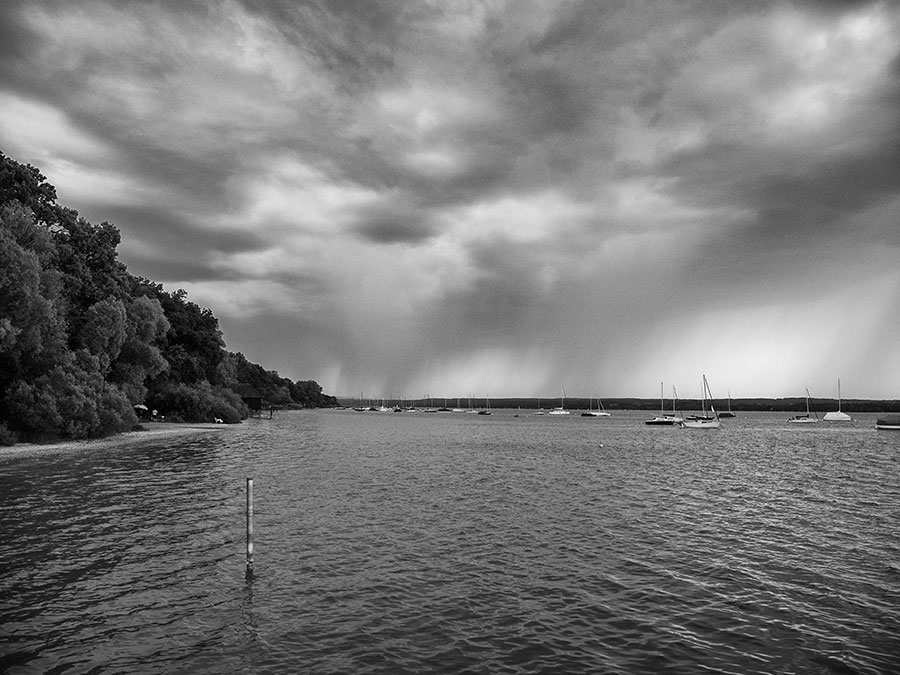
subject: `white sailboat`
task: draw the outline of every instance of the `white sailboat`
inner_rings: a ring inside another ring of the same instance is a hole
[[[565,400],[566,396],[565,394],[565,390],[563,387],[562,391],[561,406],[553,409],[549,411],[549,415],[569,415],[570,413],[565,407]]]
[[[661,406],[660,415],[644,421],[646,425],[671,426],[683,422],[683,418],[676,415],[676,401],[677,395],[673,385],[672,411],[672,415],[669,415],[664,412],[664,405],[663,384],[661,381],[660,386]]]
[[[598,398],[598,409],[594,410],[592,407],[592,399],[589,399],[589,410],[581,413],[581,416],[586,417],[607,417],[612,416],[603,408],[602,401]]]
[[[826,421],[851,421],[851,417],[847,414],[841,411],[841,399],[840,380],[838,377],[838,410],[836,411],[826,413],[823,418]]]
[[[706,400],[706,386],[705,377],[701,377],[701,414],[692,414],[687,416],[685,420],[691,421],[695,421],[699,420],[710,421],[714,419],[713,414],[707,414],[705,406]]]
[[[817,423],[819,420],[817,414],[813,411],[815,418],[810,418],[810,404],[809,406],[810,395],[807,387],[806,392],[806,415],[797,415],[789,418],[788,422],[795,424],[800,424]]]
[[[703,386],[703,390],[702,394],[704,415],[695,419],[681,422],[682,428],[697,429],[717,429],[721,427],[718,414],[711,403],[711,411],[714,416],[712,419],[706,417],[705,412],[705,401],[708,394],[711,402],[713,398],[704,374],[702,378]]]

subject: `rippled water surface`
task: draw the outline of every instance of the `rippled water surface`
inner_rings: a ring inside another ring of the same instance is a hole
[[[892,673],[900,668],[900,432],[878,432],[866,415],[848,424],[791,429],[782,416],[742,415],[717,432],[646,427],[641,413],[619,413],[607,419],[535,416],[500,410],[490,417],[459,414],[405,414],[318,411],[287,413],[231,428],[177,437],[156,436],[122,447],[35,456],[0,456],[0,641],[0,667],[11,673],[698,673]],[[254,478],[255,578],[245,579],[245,477]]]

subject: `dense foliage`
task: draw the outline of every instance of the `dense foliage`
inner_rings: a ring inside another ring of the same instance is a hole
[[[259,397],[271,405],[323,406],[334,402],[314,381],[293,382],[227,351],[215,315],[187,300],[185,291],[166,292],[162,285],[131,275],[117,257],[119,230],[106,221],[96,226],[56,202],[56,190],[34,166],[22,165],[0,152],[0,445],[22,440],[95,437],[133,428],[139,420],[136,410],[155,409],[169,420],[238,422],[249,413],[243,397]]]

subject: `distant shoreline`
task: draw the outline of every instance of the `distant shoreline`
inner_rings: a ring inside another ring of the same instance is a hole
[[[466,398],[450,397],[437,397],[422,399],[384,399],[383,404],[389,407],[401,405],[419,408],[433,408],[446,401],[451,405],[486,407],[488,400],[492,409],[548,409],[561,405],[561,397],[479,397]],[[731,398],[713,398],[712,403],[719,411],[729,409],[735,412],[765,412],[780,413],[803,412],[806,408],[806,397],[763,398],[759,397]],[[821,412],[840,407],[846,413],[900,413],[900,399],[874,399],[844,398],[840,402],[835,398],[810,397],[809,402],[811,408]],[[601,398],[600,400],[605,411],[659,411],[660,399],[617,397]],[[567,396],[564,401],[564,407],[571,410],[587,410],[598,406],[597,399],[579,396]],[[675,402],[679,410],[701,409],[702,405],[700,398],[678,397]],[[361,404],[359,399],[338,396],[339,405],[352,408]],[[664,400],[664,408],[671,408],[673,399],[668,395]],[[372,402],[365,402],[362,406],[369,406]],[[382,405],[382,400],[378,398],[378,405]]]
[[[224,431],[236,425],[205,423],[193,423],[143,422],[138,429],[106,437],[93,439],[67,440],[49,443],[18,443],[12,446],[0,446],[0,458],[26,456],[40,456],[52,454],[85,451],[130,445],[152,437],[176,435],[187,435],[210,430]]]

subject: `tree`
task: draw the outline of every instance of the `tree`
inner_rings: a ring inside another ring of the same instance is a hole
[[[107,224],[97,229],[77,217],[77,213],[55,205],[55,190],[34,167],[18,165],[0,152],[0,252],[0,423],[21,438],[61,435],[73,437],[100,435],[127,428],[137,421],[125,391],[104,378],[122,351],[127,331],[127,314],[122,301],[107,296],[118,293],[128,274],[115,259],[119,232]],[[90,295],[80,294],[86,288],[94,289]]]
[[[52,273],[42,268],[39,254],[20,245],[15,235],[23,229],[22,220],[31,217],[24,210],[6,205],[0,209],[0,391],[7,391],[14,382],[21,379],[33,379],[63,361],[67,351],[65,323],[59,311],[59,304]]]
[[[35,167],[19,164],[0,151],[0,443],[60,436],[75,438],[98,436],[131,428],[136,422],[134,405],[146,402],[178,419],[239,421],[248,411],[237,392],[250,388],[271,403],[318,405],[325,399],[316,383],[297,384],[246,360],[241,354],[228,354],[214,313],[187,300],[186,291],[166,292],[161,284],[132,276],[118,259],[119,230],[108,222],[95,225],[56,203],[56,190]]]
[[[186,299],[187,294],[182,288],[169,294],[159,284],[141,283],[141,292],[157,298],[170,325],[160,346],[163,356],[170,366],[164,376],[165,380],[190,384],[202,381],[215,382],[219,365],[225,354],[225,344],[216,318],[209,309],[202,308]]]
[[[30,209],[34,214],[37,221],[48,227],[58,222],[58,213],[61,208],[56,203],[57,198],[55,187],[46,182],[46,177],[41,174],[39,170],[30,165],[23,165],[13,160],[0,151],[0,204],[8,204],[16,202]]]
[[[104,376],[110,372],[113,363],[119,356],[125,340],[127,315],[122,301],[111,298],[97,302],[88,307],[75,339],[77,347],[86,349],[89,353],[98,358],[100,371]]]
[[[117,258],[117,247],[120,242],[120,235],[118,229],[106,222],[96,226],[81,218],[74,212],[65,212],[52,234],[55,246],[53,264],[60,274],[67,303],[67,318],[73,337],[77,337],[87,316],[86,311],[94,305],[109,298],[124,300],[130,295],[133,283],[125,267]]]
[[[124,339],[117,359],[113,362],[107,379],[121,388],[133,405],[143,402],[147,394],[147,380],[160,374],[168,368],[168,364],[163,356],[157,343],[164,337],[170,326],[157,299],[143,296],[128,298],[124,305],[126,316]]]
[[[306,407],[321,407],[330,405],[334,405],[338,402],[335,397],[322,394],[322,388],[315,380],[308,380],[306,381],[297,381],[294,385],[294,392],[295,400]]]

